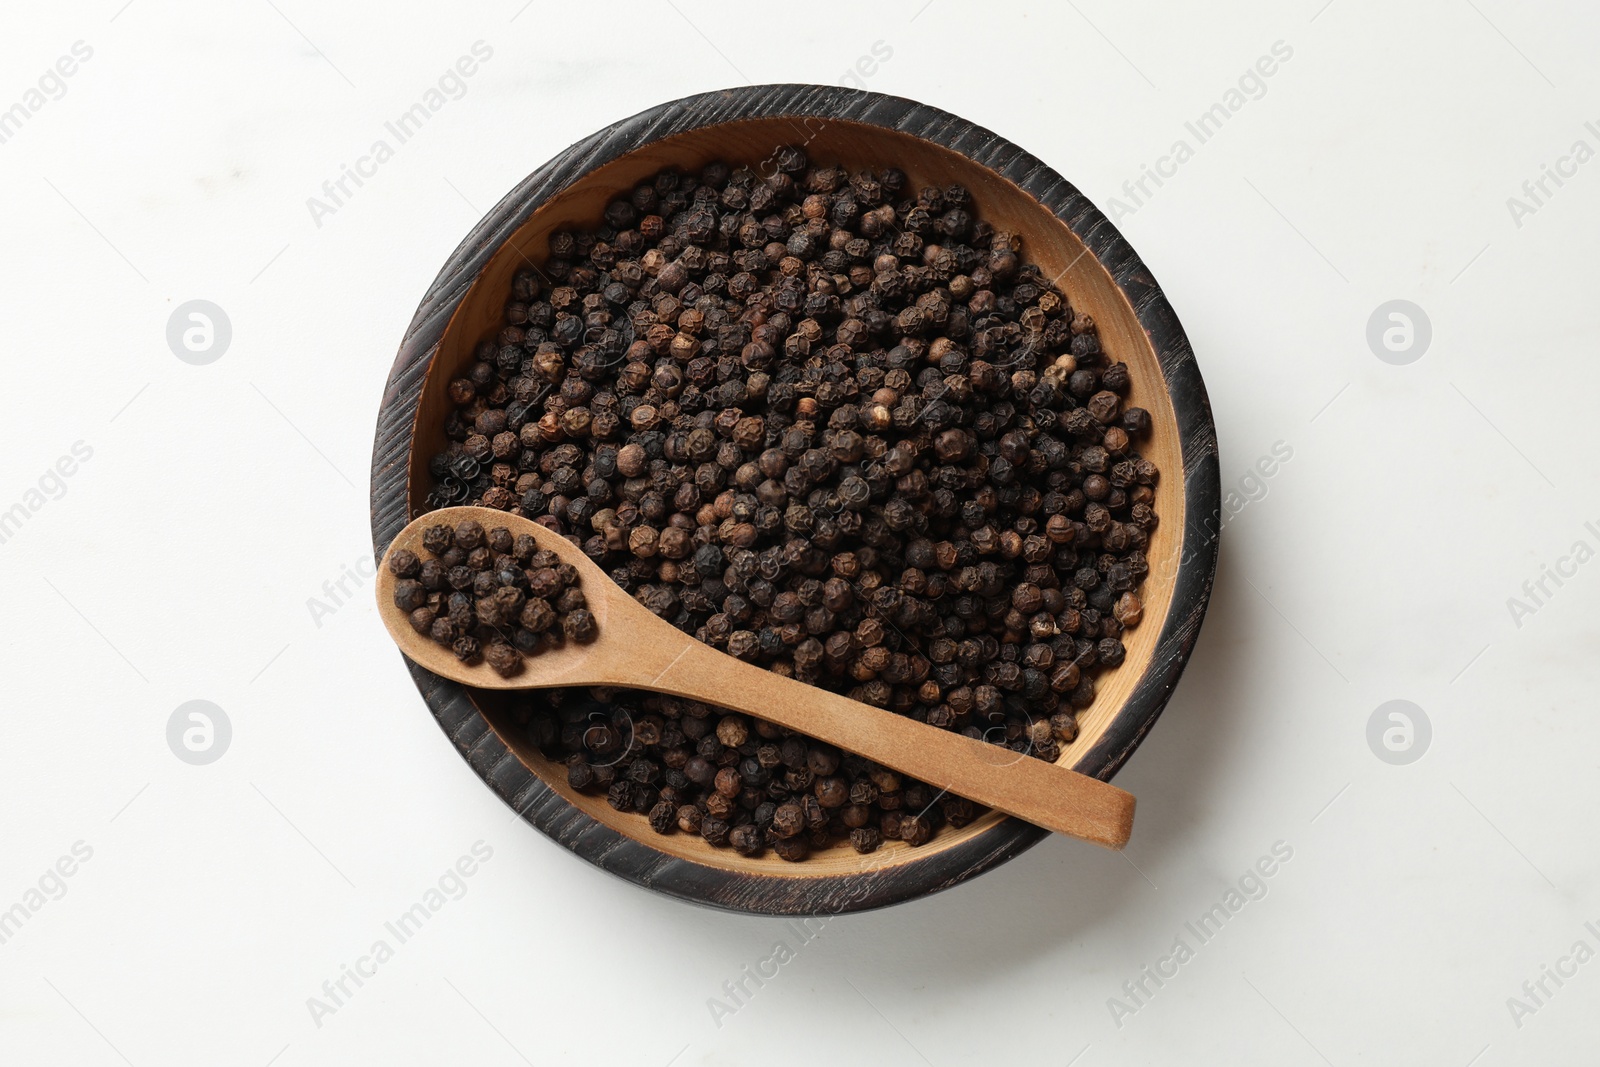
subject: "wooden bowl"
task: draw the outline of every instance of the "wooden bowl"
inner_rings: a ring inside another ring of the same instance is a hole
[[[477,225],[446,263],[416,313],[389,377],[377,428],[372,483],[373,546],[379,556],[410,519],[424,512],[433,486],[427,460],[446,445],[447,382],[465,372],[478,342],[498,332],[514,272],[546,257],[550,232],[598,225],[607,202],[668,165],[695,172],[714,159],[757,166],[780,143],[802,143],[813,160],[855,168],[896,166],[907,172],[910,188],[959,183],[971,190],[978,217],[1024,236],[1024,254],[1096,321],[1104,349],[1131,369],[1130,402],[1151,411],[1155,432],[1140,448],[1161,469],[1142,624],[1128,633],[1125,663],[1099,677],[1095,703],[1079,715],[1080,735],[1059,758],[1079,771],[1108,780],[1136,748],[1168,700],[1198,634],[1214,577],[1220,496],[1215,433],[1206,392],[1184,332],[1151,274],[1108,220],[1062,177],[1020,148],[951,114],[904,99],[834,87],[774,84],[702,94],[654,107],[574,144],[524,180]],[[534,826],[584,859],[638,884],[698,903],[751,913],[801,915],[870,909],[947,888],[1012,858],[1045,836],[1045,831],[991,811],[959,831],[946,827],[921,848],[891,841],[866,858],[842,844],[793,865],[770,855],[752,860],[685,834],[656,835],[642,816],[613,811],[602,797],[577,794],[566,785],[565,768],[542,757],[517,723],[516,697],[462,688],[408,663],[419,689],[445,732],[479,775]]]

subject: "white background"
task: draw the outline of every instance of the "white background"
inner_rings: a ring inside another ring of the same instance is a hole
[[[5,362],[0,511],[20,501],[78,440],[94,453],[1,549],[4,728],[0,738],[0,910],[20,901],[79,840],[94,853],[0,950],[0,1060],[18,1064],[628,1063],[1117,1064],[1548,1064],[1592,1061],[1600,962],[1591,961],[1516,1018],[1507,1002],[1600,924],[1595,837],[1600,565],[1587,563],[1519,621],[1506,602],[1599,528],[1593,239],[1600,216],[1600,162],[1590,162],[1519,223],[1506,203],[1600,120],[1592,9],[1506,0],[1194,4],[810,3],[766,10],[744,3],[314,4],[301,0],[102,0],[19,8],[0,35],[0,108],[11,106],[80,39],[94,54],[0,150],[0,326]],[[742,82],[838,82],[878,41],[892,51],[867,84],[953,111],[1038,154],[1104,208],[1279,40],[1294,52],[1253,99],[1119,226],[1164,286],[1197,351],[1215,410],[1227,487],[1282,441],[1294,454],[1227,526],[1210,614],[1180,690],[1118,782],[1139,795],[1139,824],[1125,857],[1056,838],[958,890],[877,913],[836,919],[738,1013],[715,1024],[706,1001],[791,934],[781,921],[717,914],[645,892],[575,860],[513,817],[448,745],[377,622],[367,582],[318,620],[307,603],[369,552],[367,472],[376,410],[395,349],[425,288],[463,235],[515,182],[574,140],[657,102]],[[318,227],[305,204],[480,39],[494,56],[375,177]],[[466,890],[319,1026],[306,1005],[479,839],[494,849]],[[1253,900],[1131,1015],[1111,1003],[1278,841],[1294,852]],[[1380,362],[1365,340],[1368,316],[1389,299],[1413,300],[1432,321],[1432,346],[1409,366]],[[172,310],[197,297],[226,309],[234,339],[214,364],[181,363],[164,339]],[[223,707],[234,735],[220,761],[191,767],[168,750],[168,716],[192,698]],[[1368,748],[1368,716],[1389,699],[1413,700],[1433,724],[1425,757],[1394,767]]]

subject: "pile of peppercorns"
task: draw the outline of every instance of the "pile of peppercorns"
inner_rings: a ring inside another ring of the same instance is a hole
[[[1021,238],[979,220],[963,187],[911,189],[900,170],[849,173],[785,146],[758,168],[708,164],[697,177],[667,170],[609,205],[595,230],[552,234],[547,261],[516,276],[499,335],[482,343],[466,375],[449,383],[448,449],[433,458],[434,506],[473,502],[526,515],[570,539],[655,614],[732,655],[865,703],[1053,761],[1077,733],[1075,714],[1094,700],[1094,673],[1123,662],[1123,629],[1137,625],[1158,472],[1135,445],[1152,427],[1148,412],[1125,404],[1130,371],[1103,353],[1093,322],[1021,255]],[[769,846],[789,860],[845,834],[863,852],[886,838],[921,843],[942,823],[970,820],[973,805],[773,726],[668,697],[615,693],[609,707],[558,697],[528,725],[578,789],[605,788],[613,806],[647,814],[656,830],[692,832],[752,855]]]
[[[423,548],[431,558],[423,559],[409,549],[399,548],[389,554],[388,565],[396,580],[393,593],[395,605],[407,613],[413,629],[452,651],[464,663],[486,662],[504,678],[520,673],[524,657],[559,647],[569,640],[583,644],[593,640],[598,629],[579,584],[579,571],[549,550],[540,550],[531,534],[513,536],[505,526],[485,530],[481,523],[469,519],[453,526],[440,522],[423,530]]]

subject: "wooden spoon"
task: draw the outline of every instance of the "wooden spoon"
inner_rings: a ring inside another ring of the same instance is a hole
[[[1111,784],[1047,762],[908,718],[781,676],[723,653],[659,618],[623,591],[571,541],[524,517],[482,507],[453,507],[430,512],[409,523],[391,543],[377,575],[376,590],[381,618],[404,654],[425,669],[465,685],[483,689],[517,690],[559,686],[616,686],[664,693],[746,713],[853,752],[909,776],[1055,832],[1118,850],[1127,843],[1136,798]],[[502,525],[516,535],[525,533],[575,567],[599,632],[596,640],[526,657],[520,672],[506,679],[484,663],[465,665],[447,648],[414,631],[406,612],[395,606],[389,558],[400,547],[429,559],[421,544],[424,528],[439,523],[454,525],[474,518],[488,530]]]

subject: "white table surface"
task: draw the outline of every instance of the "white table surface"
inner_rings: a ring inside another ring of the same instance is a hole
[[[630,6],[511,1],[458,5],[100,0],[16,9],[0,35],[0,109],[24,106],[0,152],[4,372],[0,510],[25,509],[0,546],[5,720],[0,739],[0,904],[14,919],[0,950],[0,1061],[19,1064],[803,1064],[1549,1064],[1593,1062],[1600,942],[1595,827],[1600,566],[1595,279],[1600,162],[1561,162],[1579,139],[1600,150],[1593,8],[1496,0],[1192,4],[812,3],[799,30],[749,4],[653,1]],[[1055,838],[954,892],[835,921],[805,944],[784,921],[723,915],[645,892],[578,861],[511,816],[446,742],[396,658],[360,577],[335,604],[323,590],[370,553],[366,491],[375,412],[398,341],[429,281],[474,221],[519,179],[576,138],[665,99],[745,82],[841,82],[874,47],[889,54],[863,83],[954,111],[1032,150],[1110,212],[1164,286],[1197,351],[1216,413],[1224,483],[1254,495],[1227,526],[1210,614],[1180,690],[1119,781],[1141,799],[1126,857]],[[464,88],[330,215],[306,206],[479,40],[492,50]],[[198,298],[225,310],[233,339],[209,365],[181,362],[165,340],[173,310]],[[1424,308],[1433,338],[1422,358],[1395,366],[1368,347],[1368,317],[1395,298]],[[174,757],[167,722],[187,700],[213,701],[232,724],[227,751],[205,766]],[[1397,698],[1423,709],[1433,736],[1421,760],[1385,763],[1366,740],[1374,709]],[[405,944],[384,931],[480,841],[493,854]],[[1278,42],[1290,53],[1205,143],[1187,130]],[[709,1004],[781,939],[795,955],[732,1016]],[[332,1011],[307,1006],[383,938],[395,950]],[[1136,204],[1123,189],[1183,137],[1194,152]],[[1205,943],[1187,929],[1242,880],[1254,895]],[[1570,573],[1534,603],[1522,589],[1548,565]],[[92,54],[59,82],[45,74],[80,41]],[[1249,473],[1276,445],[1293,455],[1260,484]],[[1245,877],[1275,848],[1293,855],[1259,884]],[[1570,175],[1528,198],[1546,163]]]

